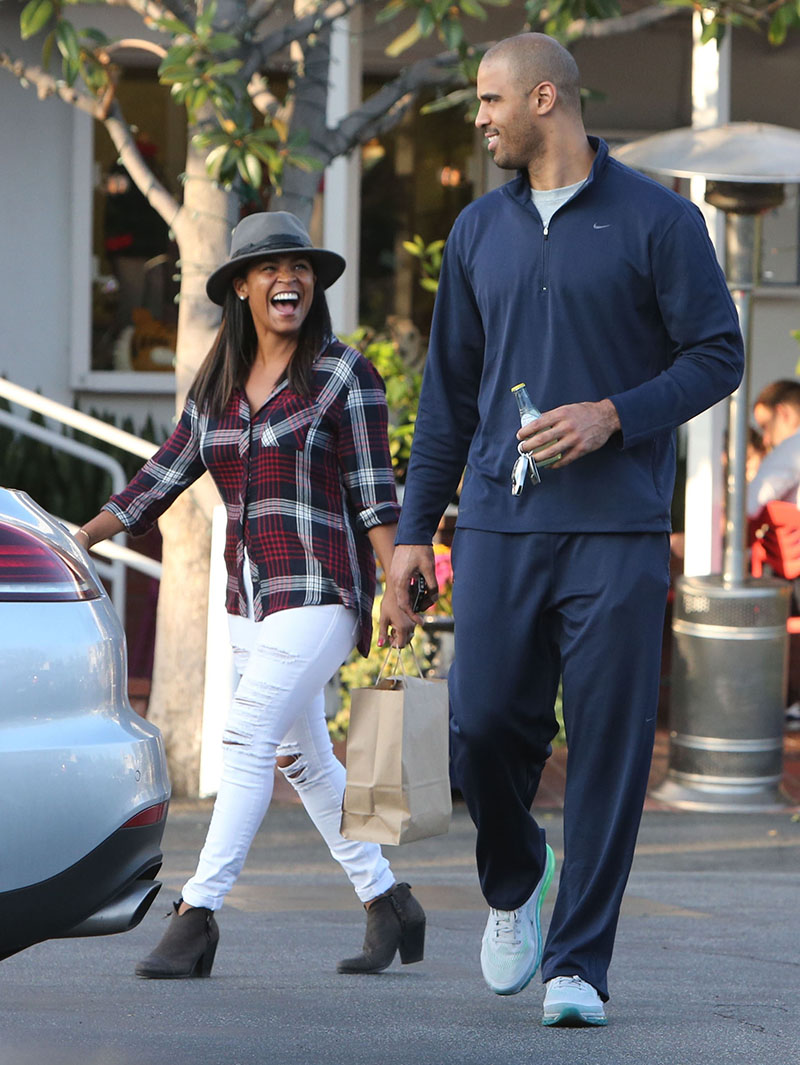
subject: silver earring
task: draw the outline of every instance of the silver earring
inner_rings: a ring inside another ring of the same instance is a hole
[[[238,297],[240,301],[244,301],[247,297],[243,294],[239,294],[239,297]]]

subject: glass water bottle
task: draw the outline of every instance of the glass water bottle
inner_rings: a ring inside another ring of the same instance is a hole
[[[511,392],[515,397],[519,410],[521,427],[527,425],[541,416],[541,412],[536,407],[531,400],[525,383],[520,383],[511,388]],[[542,460],[537,461],[537,466],[546,467],[551,465],[560,459],[562,455],[558,455]],[[530,453],[535,456],[537,448]]]

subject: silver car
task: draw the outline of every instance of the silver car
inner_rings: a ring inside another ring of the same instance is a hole
[[[171,792],[160,731],[132,711],[127,698],[126,646],[123,629],[91,562],[63,527],[22,492],[0,488],[0,959],[44,939],[114,933],[132,928],[142,919],[160,888],[161,842]]]

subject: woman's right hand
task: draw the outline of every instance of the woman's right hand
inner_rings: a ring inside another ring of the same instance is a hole
[[[400,608],[393,590],[388,582],[380,604],[378,646],[383,647],[389,644],[393,647],[400,648],[404,647],[411,641],[414,631],[415,625],[412,619]]]

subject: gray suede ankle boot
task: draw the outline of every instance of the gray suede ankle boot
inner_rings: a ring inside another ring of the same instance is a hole
[[[202,907],[194,907],[179,915],[179,903],[174,903],[169,925],[164,935],[150,955],[136,965],[135,972],[138,977],[149,979],[175,979],[210,976],[219,937],[219,929],[212,911]]]
[[[403,965],[423,960],[426,918],[424,911],[418,901],[411,894],[410,887],[406,882],[394,885],[388,892],[374,900],[367,910],[367,926],[361,955],[338,962],[337,969],[338,973],[367,973],[380,972],[389,966],[398,950]]]

